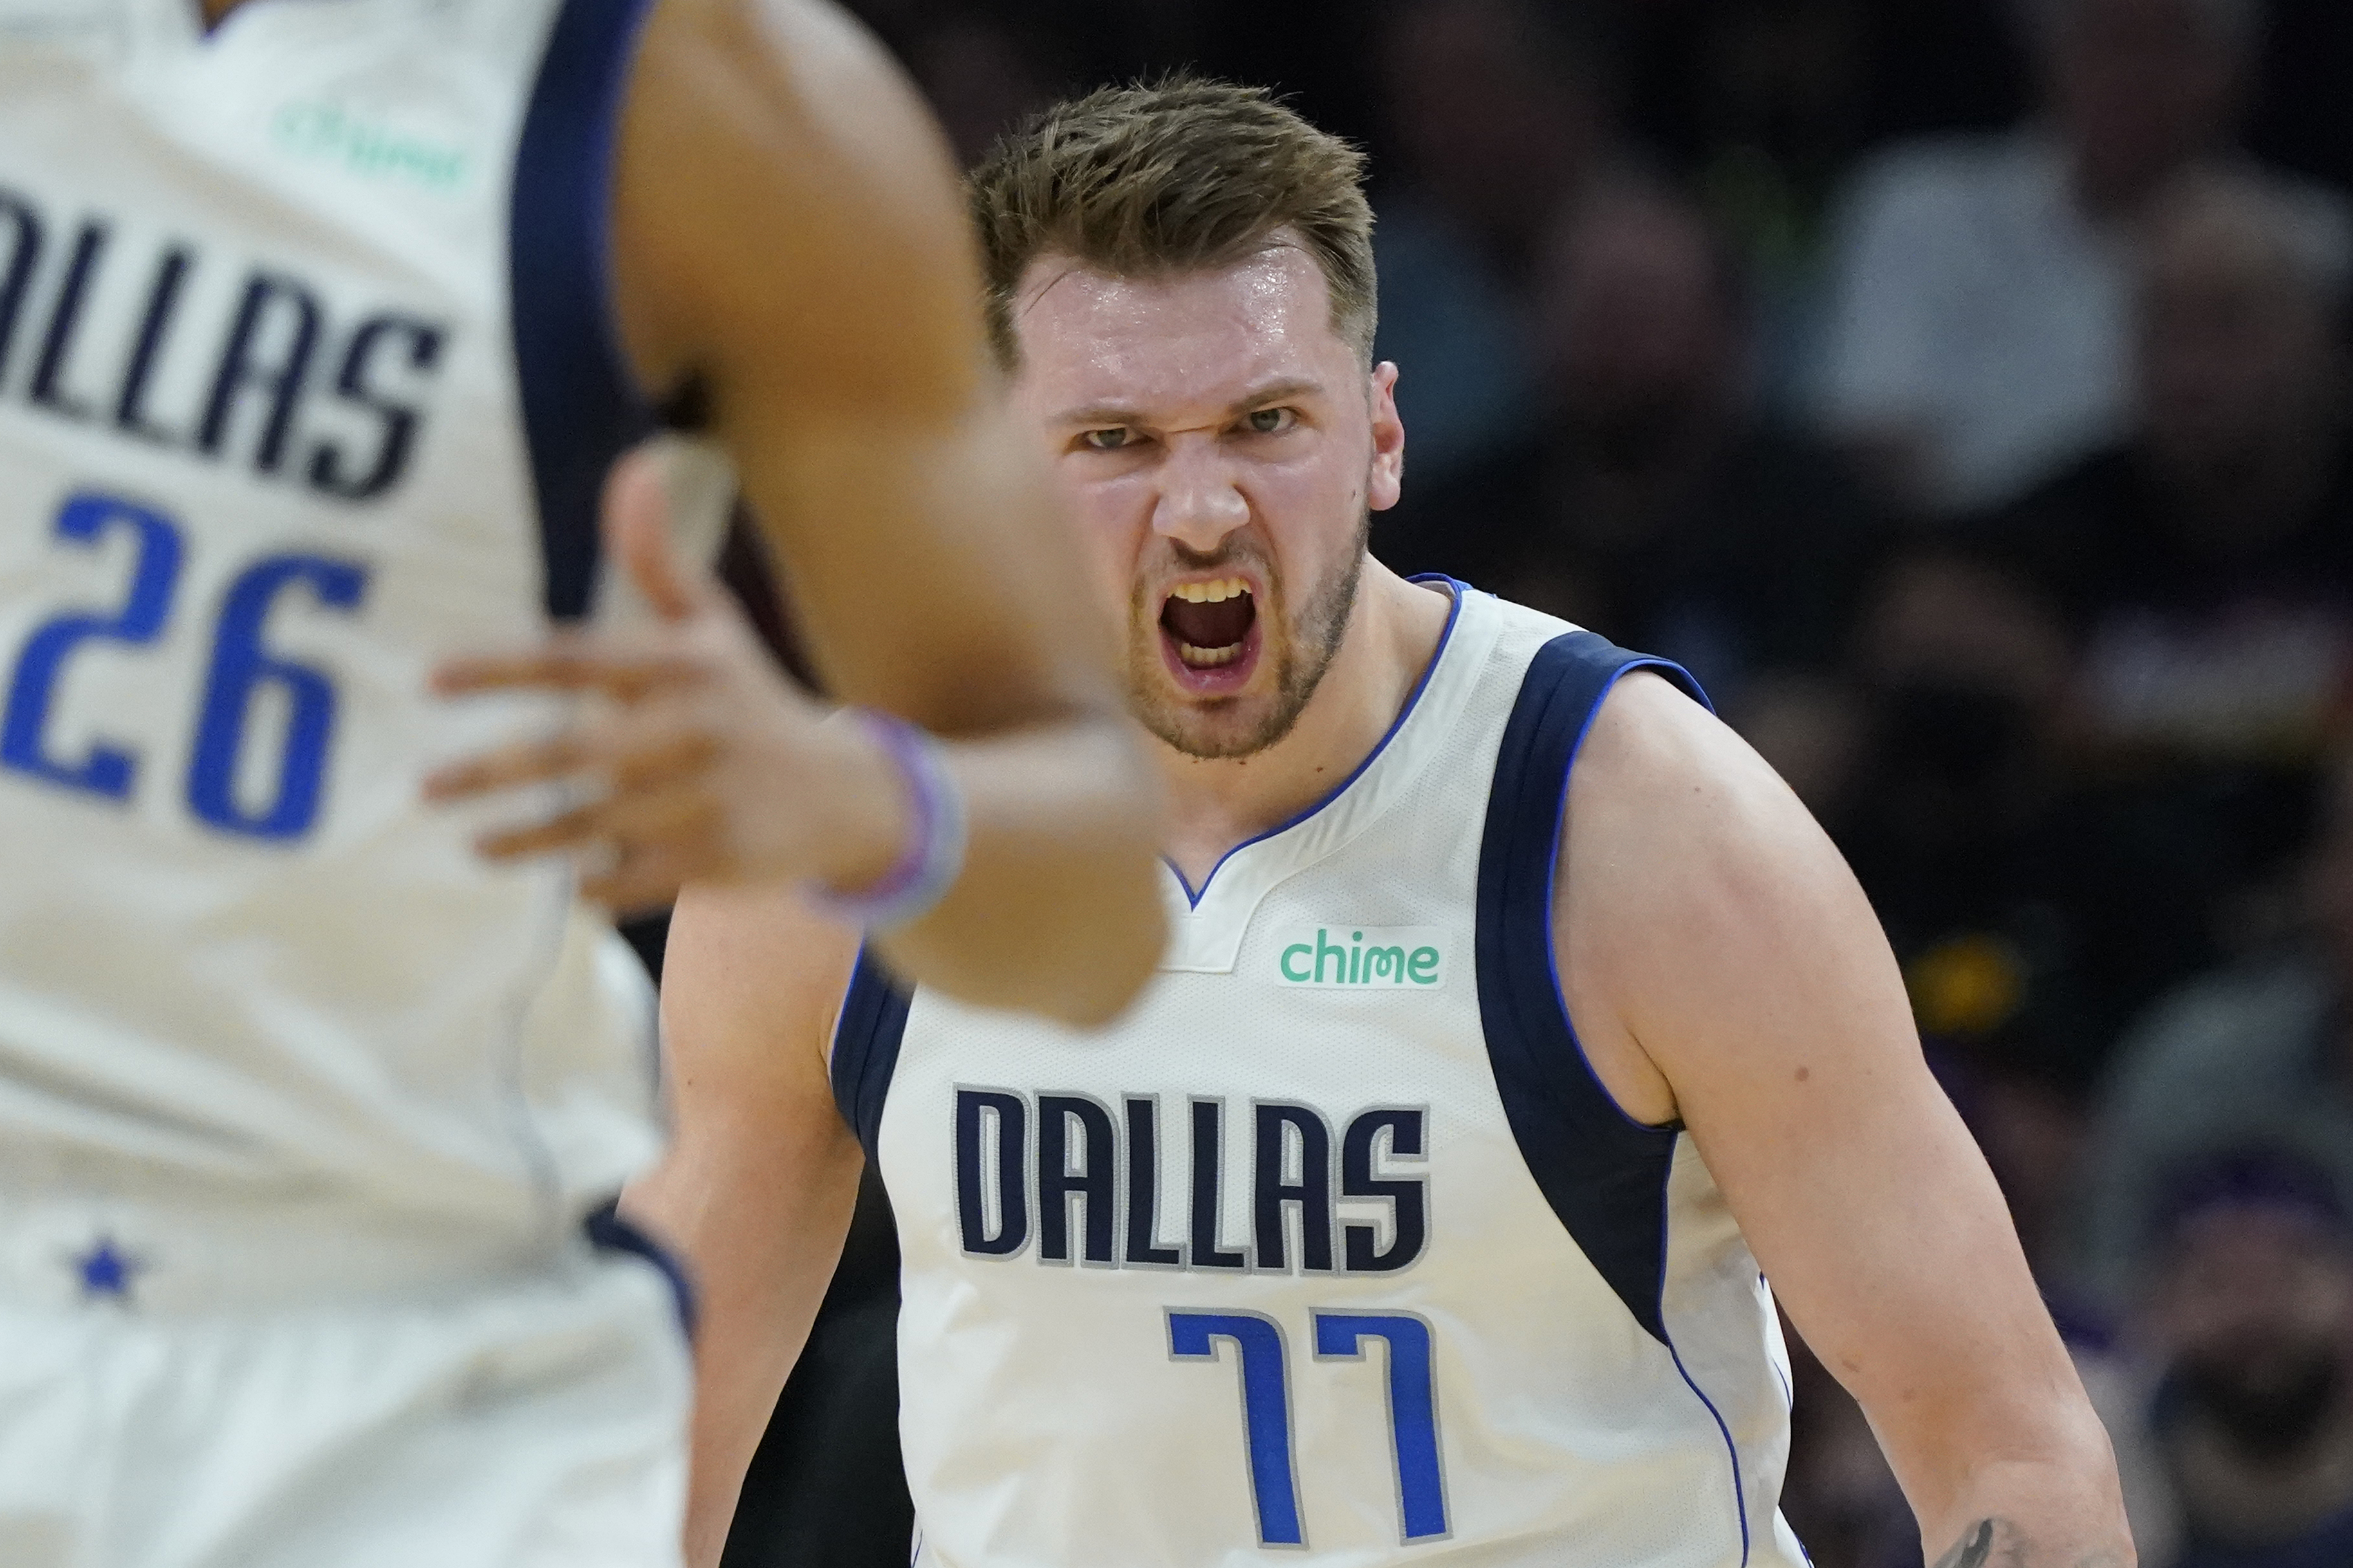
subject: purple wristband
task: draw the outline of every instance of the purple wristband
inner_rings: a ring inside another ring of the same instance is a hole
[[[886,930],[907,923],[932,910],[963,870],[967,840],[967,818],[963,793],[945,765],[938,742],[923,729],[879,710],[859,708],[849,710],[891,758],[909,801],[914,823],[900,857],[880,879],[853,892],[814,883],[810,890],[820,910],[833,917],[871,930]]]

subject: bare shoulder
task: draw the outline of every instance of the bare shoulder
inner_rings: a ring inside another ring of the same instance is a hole
[[[969,323],[977,279],[951,155],[913,87],[863,26],[828,0],[659,0],[633,70],[617,157],[614,224],[617,304],[628,348],[650,385],[670,385],[690,372],[724,377],[738,353],[800,361],[779,371],[824,371],[826,398],[853,406],[864,392],[886,395],[896,407],[928,395],[946,416],[968,405],[978,372],[976,330]]]
[[[1577,762],[1566,803],[1555,903],[1556,938],[1566,998],[1595,1068],[1629,1113],[1651,1121],[1686,1113],[1698,1082],[1717,1075],[1726,1041],[1756,1042],[1760,1009],[1830,998],[1863,999],[1896,1037],[1908,1036],[1908,1008],[1876,921],[1841,857],[1795,795],[1735,732],[1661,677],[1639,672],[1621,680],[1602,703]]]
[[[1584,853],[1581,875],[1608,880],[1623,916],[1690,920],[1708,913],[1683,901],[1704,890],[1707,907],[1729,899],[1791,895],[1819,882],[1852,883],[1829,837],[1782,780],[1736,732],[1661,676],[1639,671],[1620,680],[1604,700],[1578,756],[1568,792],[1563,843]]]
[[[1606,899],[1611,925],[1653,934],[1660,923],[1700,933],[1746,908],[1780,901],[1809,882],[1844,879],[1844,866],[1810,815],[1768,765],[1729,728],[1659,675],[1638,671],[1622,679],[1603,700],[1577,760],[1568,790],[1562,837],[1566,889],[1584,888]]]
[[[1640,669],[1621,679],[1604,699],[1578,756],[1572,789],[1594,811],[1628,811],[1634,818],[1686,835],[1697,829],[1739,841],[1745,826],[1768,830],[1811,824],[1811,818],[1770,768],[1739,736],[1704,708],[1660,674]]]

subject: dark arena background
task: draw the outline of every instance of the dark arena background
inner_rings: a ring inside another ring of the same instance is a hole
[[[857,8],[906,65],[969,162],[1008,123],[1067,91],[1181,68],[1269,86],[1371,153],[1381,281],[1379,356],[1398,362],[1409,458],[1404,503],[1374,520],[1374,552],[1399,570],[1441,571],[1686,663],[1820,816],[1863,880],[1905,966],[1930,1058],[1989,1155],[2120,1458],[2143,1564],[2278,1568],[2353,1563],[2353,478],[2346,304],[2353,250],[2353,7],[2339,0],[1449,0],[868,1]],[[871,1180],[832,1293],[745,1486],[727,1568],[900,1568],[912,1513],[898,1467],[892,1341],[896,1259],[886,1207]],[[1858,1409],[1792,1335],[1797,1429],[1784,1507],[1820,1568],[1917,1565],[1915,1526]],[[759,573],[741,542],[730,560],[739,587]]]

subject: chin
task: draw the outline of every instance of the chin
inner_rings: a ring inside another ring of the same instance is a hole
[[[1289,731],[1271,697],[1253,695],[1221,698],[1209,702],[1163,689],[1136,705],[1137,716],[1156,738],[1184,755],[1199,760],[1227,760],[1256,754]]]

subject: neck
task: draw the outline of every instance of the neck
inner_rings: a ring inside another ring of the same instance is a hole
[[[1376,562],[1367,562],[1355,608],[1340,648],[1291,732],[1273,745],[1247,757],[1210,760],[1190,757],[1163,744],[1157,750],[1172,807],[1166,852],[1190,885],[1198,889],[1227,851],[1309,810],[1352,773],[1387,733],[1435,655],[1450,611],[1448,595],[1409,584]]]

